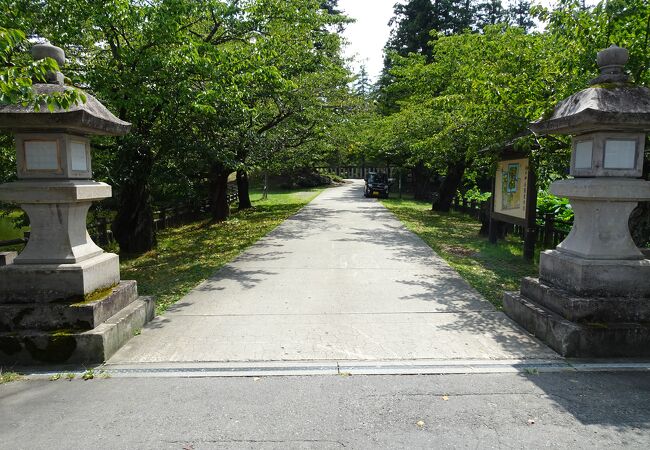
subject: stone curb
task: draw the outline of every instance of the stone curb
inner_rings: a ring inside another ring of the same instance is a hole
[[[541,373],[616,372],[629,372],[650,371],[650,361],[632,361],[610,360],[605,361],[569,360],[440,360],[434,361],[414,360],[410,361],[325,361],[318,362],[300,361],[250,362],[177,363],[108,364],[94,367],[96,373],[103,373],[112,378],[173,378],[244,377],[338,375],[433,375],[519,373],[533,375]],[[34,372],[27,375],[31,379],[47,378],[61,372],[50,371],[46,372]],[[72,373],[81,374],[84,372],[72,370]]]

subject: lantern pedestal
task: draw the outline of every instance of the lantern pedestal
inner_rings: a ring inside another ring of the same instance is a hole
[[[540,279],[544,282],[580,296],[613,297],[631,297],[646,298],[650,303],[650,260],[646,259],[634,260],[594,260],[577,257],[558,250],[551,250],[540,253]]]
[[[650,199],[650,183],[640,179],[610,178],[583,178],[554,182],[551,187],[552,193],[569,199],[575,213],[574,225],[568,237],[555,250],[545,251],[540,256],[540,279],[525,278],[518,293],[507,292],[504,297],[504,311],[512,318],[564,357],[607,357],[650,356],[650,262],[632,241],[628,227],[629,216],[639,201]]]
[[[89,180],[55,180],[24,180],[0,186],[0,200],[16,202],[29,214],[31,226],[30,238],[23,252],[9,264],[0,267],[0,362],[13,365],[68,364],[91,364],[104,362],[154,316],[154,299],[138,296],[136,283],[132,281],[120,282],[119,258],[116,254],[106,253],[91,240],[86,228],[86,217],[91,203],[111,196],[110,185]]]
[[[30,238],[26,247],[16,259],[14,263],[19,265],[32,264],[76,264],[101,255],[104,251],[92,241],[86,230],[86,220],[88,211],[93,202],[111,197],[111,187],[107,184],[87,180],[79,181],[75,180],[47,181],[20,181],[0,186],[0,200],[17,203],[29,215],[31,228]]]
[[[20,181],[0,186],[0,200],[18,203],[29,215],[31,227],[30,239],[24,249],[11,265],[0,268],[0,302],[29,300],[34,303],[60,301],[82,298],[96,291],[116,286],[120,279],[118,255],[106,253],[92,241],[86,229],[87,212],[93,201],[110,197],[112,189],[109,185],[88,180],[43,180],[39,181]]]
[[[521,292],[506,292],[503,299],[505,313],[528,331],[564,357],[633,357],[650,356],[650,298],[612,297],[605,298],[576,296],[568,291],[554,287],[537,279],[526,278],[522,281]]]
[[[605,177],[601,178],[578,178],[553,182],[550,189],[554,195],[568,198],[575,215],[574,223],[569,236],[556,248],[561,252],[589,260],[635,260],[644,259],[644,256],[634,243],[629,232],[628,219],[640,201],[650,200],[650,182],[640,179]]]
[[[544,252],[540,258],[540,279],[526,278],[522,280],[520,292],[506,292],[503,301],[506,314],[561,355],[568,357],[621,357],[650,356],[650,260],[589,260],[569,255],[556,250]]]
[[[10,302],[27,302],[40,303],[63,302],[77,302],[98,291],[110,288],[118,284],[120,280],[118,255],[105,253],[82,262],[73,264],[11,264],[0,268],[0,304]]]
[[[111,196],[110,185],[89,180],[51,180],[24,180],[0,186],[0,199],[17,203],[29,214],[31,226],[30,238],[23,252],[9,263],[0,267],[0,362],[13,365],[68,364],[91,364],[104,362],[154,316],[154,302],[152,298],[138,296],[136,283],[132,281],[120,281],[119,257],[115,254],[106,253],[91,240],[86,228],[86,217],[91,203]]]

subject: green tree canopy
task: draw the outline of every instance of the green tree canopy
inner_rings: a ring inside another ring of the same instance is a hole
[[[64,71],[74,84],[83,87],[102,101],[122,119],[132,123],[132,133],[119,139],[98,139],[95,143],[96,174],[107,178],[116,188],[116,217],[113,229],[123,252],[144,252],[156,245],[153,224],[153,196],[160,201],[209,196],[212,200],[215,221],[227,217],[224,182],[230,173],[264,164],[270,154],[279,154],[288,149],[306,148],[305,143],[323,136],[342,111],[351,78],[340,55],[340,39],[335,30],[348,21],[336,11],[337,1],[299,0],[158,0],[147,2],[128,0],[101,1],[93,0],[1,0],[4,12],[3,23],[23,30],[30,39],[45,39],[65,49],[69,62]]]

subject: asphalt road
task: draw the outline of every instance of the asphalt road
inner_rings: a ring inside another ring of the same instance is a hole
[[[336,376],[237,378],[121,378],[64,381],[23,381],[0,386],[0,449],[201,449],[374,448],[650,448],[650,373],[632,373],[582,373],[413,376]]]

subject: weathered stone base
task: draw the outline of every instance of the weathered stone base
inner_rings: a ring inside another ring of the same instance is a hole
[[[623,322],[650,322],[650,298],[628,297],[580,297],[565,290],[553,287],[538,279],[532,278],[523,278],[521,285],[521,295],[531,300],[570,321],[585,323]]]
[[[105,253],[77,264],[54,264],[50,265],[30,264],[11,264],[0,268],[0,303],[45,303],[69,300],[81,301],[88,294],[117,285],[120,281],[119,258],[116,254]]]
[[[535,279],[528,278],[523,280],[521,293],[509,292],[504,295],[504,309],[507,315],[564,357],[626,357],[650,356],[650,298],[592,298],[578,297],[562,289],[550,287]]]
[[[574,256],[555,250],[544,251],[540,256],[540,276],[542,281],[561,288],[580,296],[611,297],[629,297],[646,298],[650,297],[650,259],[632,260],[591,260]]]
[[[73,364],[78,365],[100,363],[109,358],[154,316],[155,305],[152,297],[138,297],[136,282],[126,281],[121,283],[105,297],[96,301],[74,304],[55,303],[17,304],[0,304],[0,367],[33,366],[46,364],[65,365]]]
[[[133,281],[122,281],[102,298],[91,301],[75,303],[60,302],[52,303],[16,303],[10,304],[0,303],[0,332],[27,330],[53,331],[65,329],[80,330],[90,330],[104,322],[134,301],[138,297],[137,290],[137,283]]]

